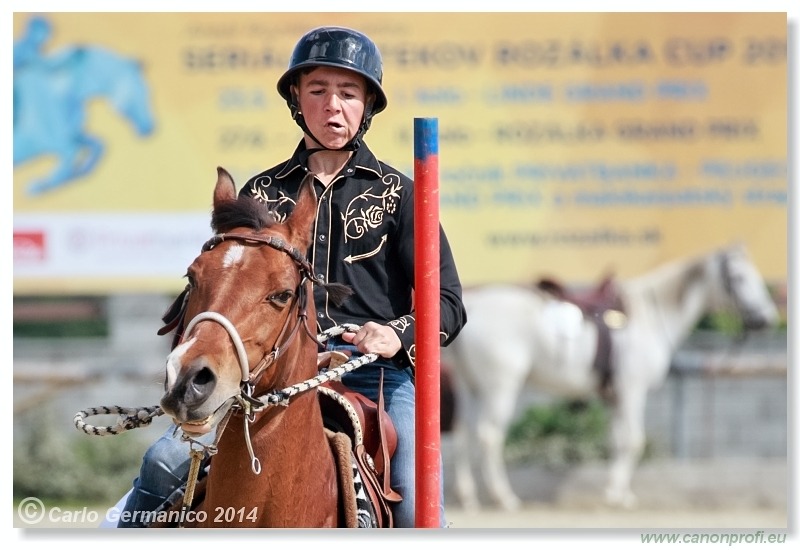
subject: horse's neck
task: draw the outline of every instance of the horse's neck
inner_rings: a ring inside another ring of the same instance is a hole
[[[322,417],[315,389],[293,397],[288,405],[273,405],[257,415],[255,421],[248,425],[253,452],[265,468],[269,463],[271,472],[288,469],[290,471],[298,466],[291,461],[298,459],[293,455],[299,447],[310,453],[329,447],[322,425]],[[220,443],[220,448],[225,448],[228,456],[236,455],[249,461],[248,443],[244,433],[244,418],[238,415],[229,420],[231,425],[223,434]],[[237,452],[228,452],[234,448]]]
[[[295,440],[302,441],[308,436],[306,429],[311,430],[319,426],[315,433],[322,433],[322,419],[319,403],[316,396],[316,389],[309,389],[291,397],[288,405],[277,405],[268,407],[262,415],[254,421],[251,428],[262,439],[271,439],[277,434],[283,436],[287,434]],[[305,341],[307,336],[300,327],[293,346],[273,364],[266,369],[275,373],[275,377],[267,377],[270,373],[266,372],[260,385],[256,385],[253,396],[259,396],[284,389],[310,380],[317,374],[316,361],[316,345]],[[321,442],[325,438],[316,438]],[[270,452],[275,449],[266,449]]]
[[[639,278],[629,281],[627,287],[630,293],[638,298],[632,302],[641,304],[641,311],[632,315],[648,316],[657,331],[662,332],[667,340],[671,351],[675,351],[686,339],[702,316],[709,311],[711,304],[711,294],[713,290],[709,276],[708,258],[694,260],[669,264]]]
[[[304,522],[303,526],[336,526],[336,486],[337,472],[323,424],[321,412],[315,388],[293,396],[288,406],[279,405],[271,406],[257,416],[253,423],[246,425],[243,416],[234,416],[220,438],[219,451],[212,461],[205,506],[207,510],[219,506],[240,506],[250,510],[257,507],[259,516],[257,525],[250,524],[245,526],[296,526],[298,519]],[[297,518],[297,505],[307,499],[318,500],[314,505],[309,505],[304,518]],[[258,475],[252,471],[250,448],[260,464],[261,471]],[[308,361],[288,356],[281,362]],[[284,368],[276,363],[269,368]]]

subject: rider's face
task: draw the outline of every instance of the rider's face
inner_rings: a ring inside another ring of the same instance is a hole
[[[310,131],[327,149],[340,149],[356,135],[364,114],[367,88],[365,79],[356,73],[345,69],[321,66],[305,74],[301,74],[298,85],[295,89],[298,99],[301,112]],[[307,137],[307,146],[312,147],[318,146]]]

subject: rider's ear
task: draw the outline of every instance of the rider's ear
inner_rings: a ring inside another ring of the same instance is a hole
[[[295,84],[290,85],[291,103],[294,108],[297,112],[297,114],[302,114],[300,106],[299,87]]]

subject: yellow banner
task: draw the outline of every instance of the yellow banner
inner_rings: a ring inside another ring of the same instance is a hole
[[[15,292],[36,292],[54,288],[88,292],[139,287],[173,289],[180,285],[181,269],[171,278],[153,265],[152,239],[166,239],[159,247],[181,246],[193,257],[201,243],[201,231],[168,242],[170,216],[193,214],[206,225],[217,165],[227,168],[241,185],[251,175],[289,157],[301,135],[275,87],[298,37],[317,25],[345,25],[369,34],[382,50],[388,109],[376,117],[365,140],[381,159],[413,175],[413,118],[438,118],[441,215],[465,285],[491,281],[526,282],[546,273],[576,284],[589,284],[611,269],[622,277],[636,275],[666,261],[739,240],[746,242],[766,278],[782,284],[787,277],[787,15],[779,13],[129,13],[14,13],[14,144]],[[78,259],[90,236],[108,230],[104,215],[127,232],[90,261]],[[116,249],[143,267],[140,272],[106,270],[108,251]],[[68,236],[48,220],[55,213],[73,223]],[[165,227],[155,236],[136,233],[146,229],[150,215]],[[97,226],[76,227],[88,218]]]

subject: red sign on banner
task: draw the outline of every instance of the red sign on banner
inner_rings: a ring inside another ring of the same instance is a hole
[[[45,238],[44,232],[38,231],[15,231],[13,235],[13,256],[15,262],[21,261],[25,262],[32,261],[44,261],[46,253]]]

